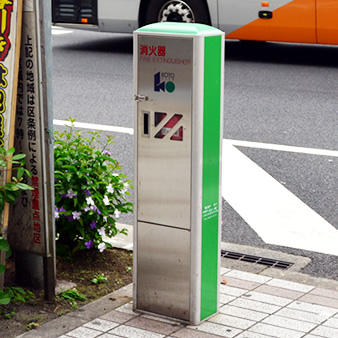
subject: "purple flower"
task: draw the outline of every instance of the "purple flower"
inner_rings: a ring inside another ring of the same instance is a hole
[[[68,215],[70,216],[65,216],[68,221],[73,221],[74,219],[73,220],[73,215]]]
[[[65,197],[72,198],[70,199],[75,198],[77,197],[77,193],[76,195],[71,189],[69,189],[66,195],[67,196]]]
[[[93,205],[89,208],[93,211],[96,212],[97,212],[100,216],[101,212],[95,205]]]
[[[88,189],[84,189],[84,191],[87,195],[88,196],[92,195],[91,194]]]
[[[105,150],[104,149],[103,154],[111,155],[111,152],[107,151],[109,150]]]
[[[91,240],[88,241],[84,243],[87,248],[88,249],[92,248],[94,245],[93,241]]]
[[[92,221],[90,225],[91,229],[95,229],[96,227],[97,222],[95,221],[93,221],[93,223]]]
[[[73,218],[75,220],[81,219],[80,218],[80,217],[82,213],[83,212],[79,212],[76,211],[72,212]]]
[[[65,210],[62,206],[59,210],[59,212],[66,212],[66,208]]]
[[[61,194],[60,192],[60,196],[63,198],[67,197],[67,194]]]

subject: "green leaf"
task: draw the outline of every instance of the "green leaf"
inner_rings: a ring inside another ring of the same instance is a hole
[[[25,172],[23,167],[19,167],[21,168],[18,168],[17,174],[17,178],[20,180],[23,176],[24,172]]]
[[[7,240],[6,240],[2,238],[0,240],[0,250],[7,251],[11,248],[10,247]]]
[[[24,183],[17,183],[16,185],[19,189],[24,190],[34,190],[34,188]]]
[[[2,274],[5,270],[5,265],[0,264],[0,274]]]
[[[14,147],[10,148],[7,152],[7,155],[11,155],[15,152],[15,148]]]
[[[10,300],[11,300],[11,296],[5,292],[4,292],[0,290],[0,305],[5,305],[9,304]]]
[[[15,191],[19,190],[19,189],[16,184],[12,183],[6,183],[5,188],[5,190],[10,191]]]
[[[12,161],[18,161],[24,159],[26,156],[26,154],[17,154],[12,157]]]

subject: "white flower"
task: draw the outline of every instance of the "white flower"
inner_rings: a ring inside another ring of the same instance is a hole
[[[95,204],[93,198],[92,200],[92,196],[91,198],[90,196],[86,198],[86,201],[88,205],[90,205],[94,206]]]
[[[83,212],[79,212],[76,211],[72,212],[73,218],[74,220],[79,219],[80,219],[80,217],[82,213]]]
[[[55,210],[55,219],[58,219],[59,217],[59,212]]]
[[[107,221],[107,216],[103,216],[103,219],[106,223]]]
[[[101,227],[101,228],[97,230],[100,235],[101,236],[105,235],[105,231],[104,227]]]
[[[106,249],[106,247],[105,243],[100,243],[98,246],[99,251],[102,252]]]
[[[103,203],[106,205],[109,205],[110,203],[109,199],[107,195],[105,195],[103,199]]]
[[[109,184],[107,187],[107,192],[110,193],[114,193],[114,187],[113,189],[112,184]]]
[[[118,218],[119,218],[119,217],[121,213],[120,211],[116,209],[114,213],[115,217]]]
[[[91,210],[89,206],[87,206],[84,208],[82,209],[87,212],[87,211]]]

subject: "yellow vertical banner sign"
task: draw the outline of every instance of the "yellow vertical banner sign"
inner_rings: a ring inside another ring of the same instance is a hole
[[[7,150],[13,146],[14,138],[14,129],[16,105],[17,83],[21,36],[22,0],[0,0],[0,146]],[[8,212],[8,205],[6,205],[1,218],[1,234],[3,238],[7,238]],[[11,175],[11,166],[9,165],[6,170],[0,171],[0,185],[4,185]],[[0,275],[0,290],[3,286],[3,274]],[[1,251],[1,262],[4,262],[5,256]]]

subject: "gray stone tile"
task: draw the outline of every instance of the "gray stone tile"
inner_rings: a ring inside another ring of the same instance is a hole
[[[309,334],[307,335],[305,335],[304,338],[323,338],[323,337],[315,335]]]
[[[308,303],[321,305],[337,309],[338,312],[338,299],[324,297],[310,294],[307,294],[302,297],[298,299],[301,301],[306,302]]]
[[[139,316],[138,314],[134,313],[132,314],[114,310],[110,312],[100,317],[100,318],[105,320],[109,320],[113,322],[121,324],[126,322],[131,319],[136,317]]]
[[[172,337],[183,338],[208,338],[223,337],[221,336],[215,335],[200,331],[186,328],[183,328],[179,330],[171,335]]]
[[[320,313],[315,313],[304,311],[293,309],[288,308],[284,308],[274,314],[288,318],[304,321],[312,323],[317,324],[317,325],[323,323],[326,319],[330,317],[330,315],[328,314]]]
[[[279,306],[274,305],[255,301],[247,299],[239,298],[238,298],[228,304],[230,305],[251,310],[270,314],[274,313],[281,309],[281,307]]]
[[[232,270],[227,268],[221,267],[220,270],[221,278],[222,280],[222,276]]]
[[[145,330],[129,326],[123,325],[120,326],[108,332],[109,333],[128,338],[136,338],[134,337],[141,338],[160,338],[165,337],[165,335]]]
[[[146,318],[142,317],[138,317],[129,321],[126,325],[146,330],[166,335],[168,335],[178,330],[181,326],[182,325],[174,324],[176,325],[166,323],[159,321],[153,320]]]
[[[106,333],[103,334],[98,337],[101,338],[121,338],[121,336],[117,336],[112,334]]]
[[[268,316],[268,314],[260,312],[237,307],[229,305],[225,305],[220,308],[220,313],[231,315],[237,317],[255,321],[257,322],[262,320]]]
[[[247,329],[256,323],[255,321],[250,320],[241,318],[237,318],[237,317],[224,314],[220,313],[212,317],[209,321],[227,326],[233,327],[244,330]]]
[[[259,275],[241,271],[236,270],[232,270],[226,274],[225,275],[226,278],[227,276],[235,278],[240,279],[247,281],[263,284],[272,279],[269,277]]]
[[[332,308],[315,304],[311,304],[306,302],[304,302],[297,300],[288,305],[287,308],[290,308],[303,311],[309,312],[320,315],[321,316],[327,316],[327,318],[332,316],[336,314],[337,313],[337,309]]]
[[[265,284],[260,286],[254,291],[264,293],[281,297],[295,300],[296,299],[297,299],[304,295],[304,293],[302,292],[292,290],[278,287],[267,285]]]
[[[268,285],[277,287],[290,290],[306,293],[314,289],[314,287],[312,286],[307,285],[299,283],[283,280],[274,278],[266,283]]]
[[[262,323],[258,323],[249,329],[250,332],[255,332],[261,334],[275,337],[280,338],[299,338],[303,336],[305,332],[296,331],[267,324]]]
[[[188,328],[197,330],[201,331],[220,336],[225,337],[230,337],[228,338],[234,337],[239,334],[242,330],[217,324],[215,323],[208,322],[204,322],[196,326],[188,326]]]
[[[236,299],[236,297],[223,294],[220,294],[220,303],[222,304],[226,304]]]
[[[262,335],[258,333],[247,331],[244,332],[239,335],[235,337],[238,338],[266,338],[273,337],[275,336]]]
[[[320,326],[311,332],[311,334],[316,335],[323,337],[332,338],[337,338],[338,336],[338,330],[337,328],[333,328],[325,326]]]
[[[231,277],[227,275],[225,275],[222,279],[227,282],[226,285],[228,286],[232,286],[248,290],[252,290],[256,288],[262,284],[260,283],[258,283],[240,279]]]
[[[292,300],[287,298],[275,296],[254,291],[250,291],[241,298],[243,298],[264,303],[271,304],[279,306],[285,306],[291,303],[293,301]]]
[[[338,300],[338,291],[336,291],[320,288],[314,288],[309,294],[321,296]]]
[[[85,327],[93,329],[104,332],[106,332],[110,330],[119,325],[119,324],[114,322],[98,318],[99,319],[95,319],[83,325]]]
[[[278,327],[291,328],[297,331],[301,331],[306,333],[309,332],[317,326],[317,324],[308,322],[302,320],[298,320],[284,317],[275,315],[271,315],[263,320],[262,322],[268,324],[278,326]]]
[[[247,290],[230,286],[225,285],[221,285],[220,288],[220,293],[223,294],[232,296],[237,297],[238,297],[248,292]]]
[[[92,329],[81,326],[67,333],[67,336],[78,338],[91,338],[98,337],[102,332]]]
[[[326,326],[327,326],[338,329],[338,319],[336,318],[331,318],[329,319],[321,325]]]
[[[118,311],[126,313],[133,315],[135,315],[135,312],[133,310],[133,305],[131,301],[130,303],[128,303],[116,309],[116,311]]]

